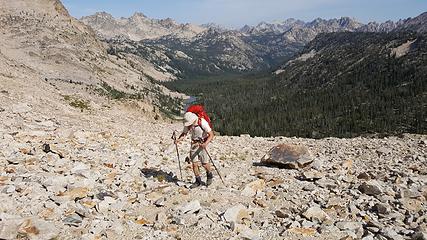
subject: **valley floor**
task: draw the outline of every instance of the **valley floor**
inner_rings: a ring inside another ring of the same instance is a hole
[[[320,140],[276,137],[272,138],[216,136],[209,149],[226,182],[225,187],[216,175],[212,186],[191,190],[187,188],[193,179],[191,169],[183,160],[189,149],[188,140],[179,146],[184,181],[176,181],[179,173],[175,150],[170,138],[173,130],[181,130],[182,124],[153,120],[125,104],[110,103],[91,111],[84,111],[56,103],[52,106],[18,97],[6,91],[1,91],[0,99],[0,238],[61,239],[343,239],[410,239],[416,234],[426,235],[427,217],[427,138],[423,135],[405,135],[401,138],[373,139],[360,138],[348,139],[329,138]],[[265,167],[256,164],[270,148],[281,143],[303,145],[310,149],[316,160],[310,168],[296,170]]]

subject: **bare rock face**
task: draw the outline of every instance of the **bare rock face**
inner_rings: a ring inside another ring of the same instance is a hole
[[[296,169],[305,167],[312,163],[314,160],[311,154],[307,148],[303,146],[297,145],[286,144],[282,144],[272,148],[261,160],[261,163],[268,165],[278,166],[291,168]]]

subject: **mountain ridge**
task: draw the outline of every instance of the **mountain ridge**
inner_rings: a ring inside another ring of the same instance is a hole
[[[151,35],[144,39],[142,34],[136,39],[132,37],[133,33],[126,32],[126,28],[118,36],[105,39],[114,52],[126,52],[148,61],[153,58],[143,49],[154,49],[159,54],[163,56],[151,63],[157,66],[159,71],[172,76],[168,79],[179,79],[201,74],[212,74],[228,72],[241,72],[267,70],[274,68],[289,60],[320,33],[337,32],[390,32],[410,21],[409,19],[396,22],[389,21],[382,23],[374,23],[362,24],[353,18],[347,17],[328,19],[317,18],[310,22],[305,22],[295,19],[289,19],[274,23],[261,22],[256,26],[245,26],[240,29],[232,30],[222,28],[213,24],[204,25],[197,33],[190,30],[191,34],[183,36],[178,33],[184,31],[187,25],[175,23],[172,19],[158,20],[149,19],[143,14],[134,14],[133,18],[144,19],[149,22],[155,21],[157,25],[163,20],[166,25],[161,27],[163,32],[159,35]],[[114,21],[110,19],[107,23],[113,22],[112,26],[113,30],[103,34],[104,28],[95,22],[89,20],[85,22],[102,36],[111,35],[114,31]],[[127,23],[129,18],[121,18]],[[139,46],[140,52],[136,50],[135,46]],[[127,38],[126,42],[119,41]]]
[[[60,1],[56,0],[35,0],[30,3],[25,0],[17,0],[3,4],[0,8],[0,54],[2,70],[0,72],[2,87],[8,90],[11,86],[18,85],[23,89],[29,87],[28,92],[45,92],[46,94],[34,94],[49,102],[55,99],[52,104],[56,106],[71,104],[89,109],[90,104],[92,110],[102,108],[102,102],[111,97],[131,96],[141,98],[141,102],[149,108],[159,104],[160,98],[167,99],[169,94],[174,94],[165,88],[154,83],[151,79],[161,80],[168,77],[155,70],[152,64],[147,62],[140,62],[139,69],[134,68],[126,59],[119,59],[108,54],[106,45],[97,38],[94,31],[90,27],[71,17]],[[25,95],[19,89],[17,94],[25,99]]]
[[[114,37],[123,36],[130,38],[132,40],[139,41],[145,39],[152,39],[170,35],[174,35],[183,38],[191,38],[206,29],[203,27],[187,23],[185,24],[178,24],[172,18],[160,19],[150,19],[142,13],[137,12],[127,18],[123,17],[115,18],[110,14],[105,12],[99,12],[92,15],[80,18],[81,21],[95,29],[100,36],[104,38],[110,39]]]

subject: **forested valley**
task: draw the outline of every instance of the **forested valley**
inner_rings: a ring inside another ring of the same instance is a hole
[[[204,104],[213,121],[215,130],[226,135],[249,134],[253,136],[291,136],[321,138],[333,136],[338,137],[353,137],[361,135],[394,135],[402,133],[427,133],[426,115],[427,109],[427,39],[425,34],[405,32],[395,32],[393,33],[341,33],[321,34],[300,53],[300,57],[285,64],[279,74],[270,72],[239,74],[228,74],[205,76],[192,76],[187,79],[164,83],[167,87],[197,98],[198,102]]]

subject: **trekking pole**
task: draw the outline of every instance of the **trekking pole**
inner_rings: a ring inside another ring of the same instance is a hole
[[[172,137],[172,138],[174,141],[176,148],[177,155],[178,159],[178,162],[180,174],[181,180],[183,180],[182,171],[180,161],[178,146],[176,142],[176,131],[174,131]]]
[[[206,148],[203,149],[206,151],[206,152],[208,156],[209,157],[211,162],[215,169],[221,180],[225,187],[226,185],[220,173],[213,160]]]

